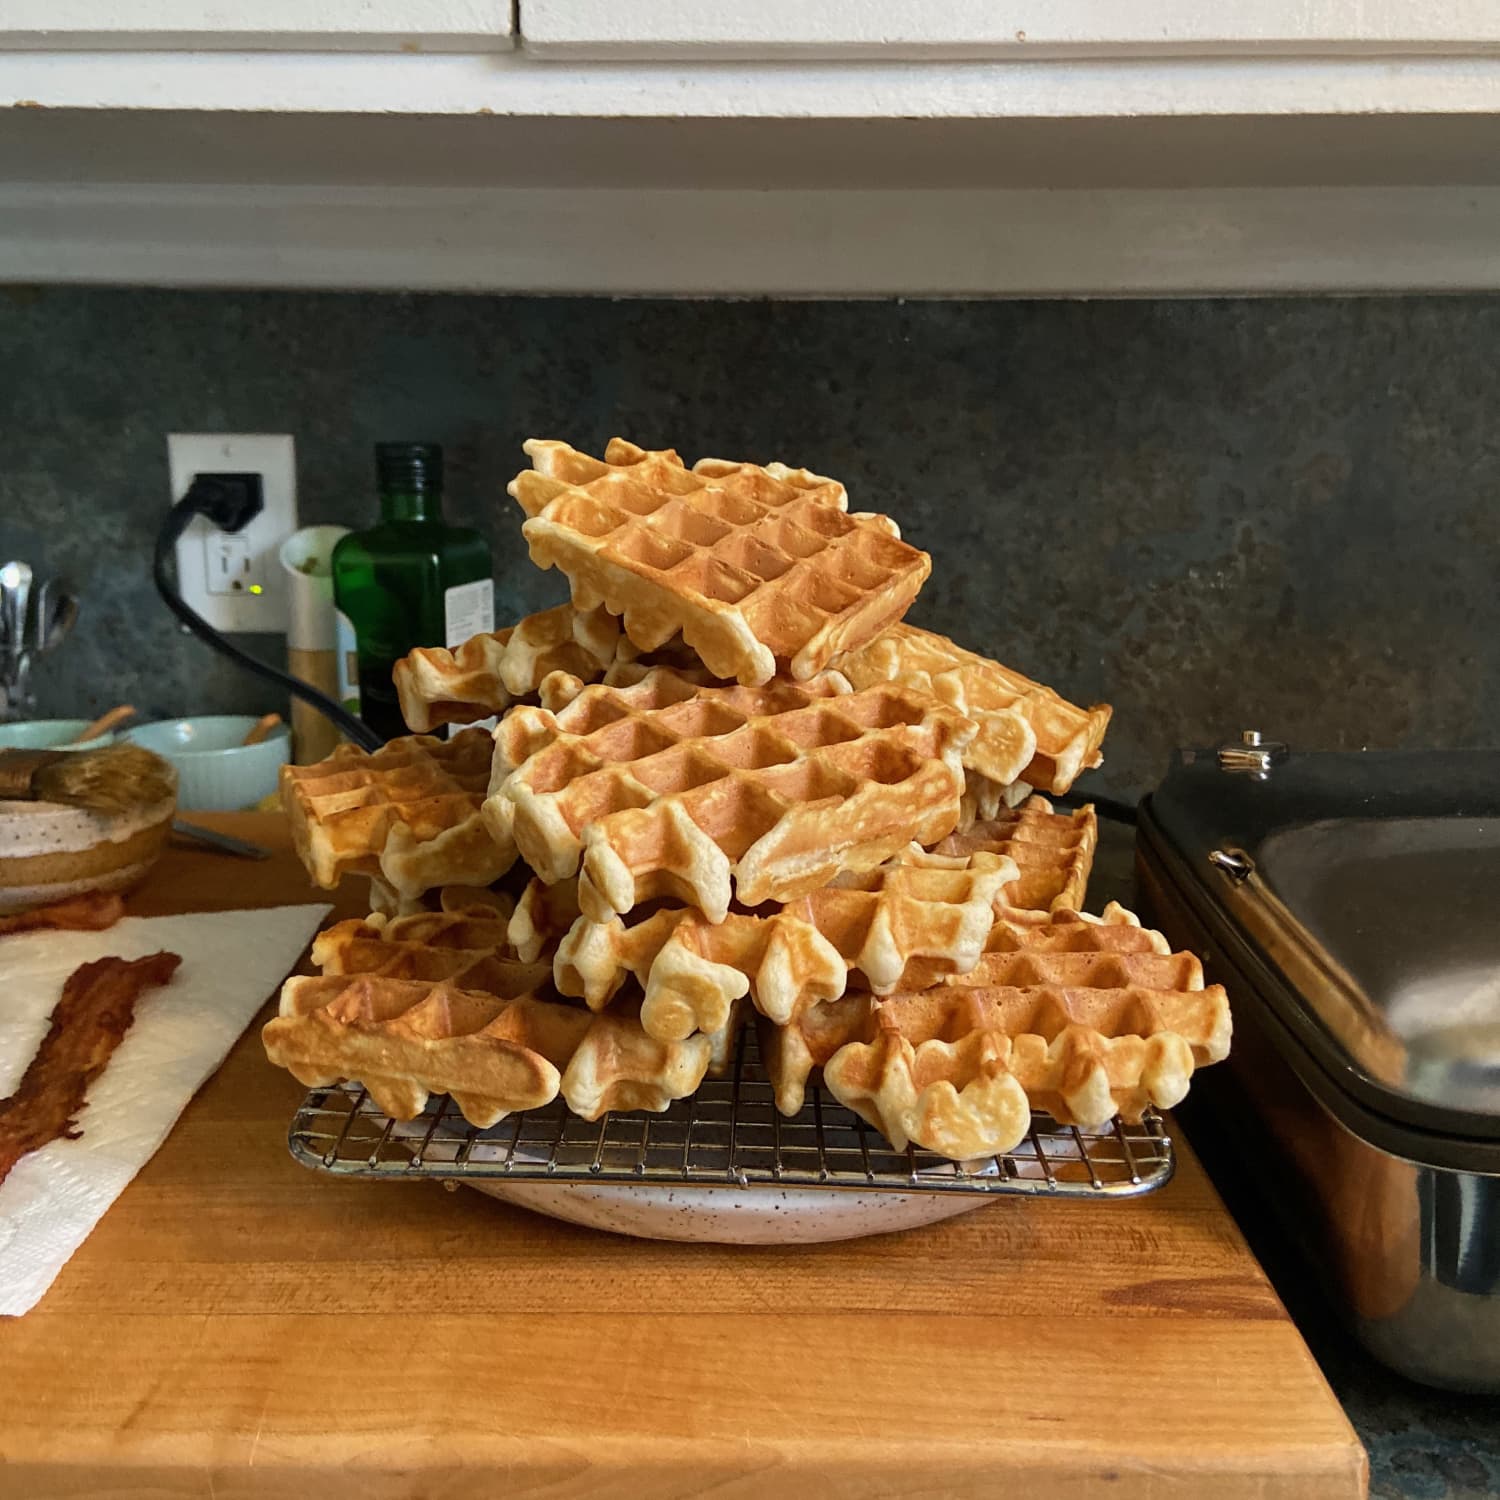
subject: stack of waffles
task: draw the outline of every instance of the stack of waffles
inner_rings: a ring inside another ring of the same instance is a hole
[[[1230,1020],[1223,991],[1119,906],[1082,914],[1097,829],[1092,807],[1060,812],[1048,801],[1099,761],[1109,707],[1078,708],[1039,683],[902,620],[931,569],[887,517],[850,511],[843,485],[805,470],[704,459],[693,465],[615,439],[601,461],[554,440],[525,444],[532,465],[511,484],[533,561],[567,576],[572,601],[451,649],[415,650],[394,674],[411,735],[369,755],[345,747],[318,766],[284,768],[283,796],[305,864],[324,886],[352,873],[371,877],[372,914],[324,932],[313,953],[321,975],[290,979],[264,1037],[269,1056],[311,1087],[356,1079],[391,1117],[409,1120],[442,1092],[479,1128],[558,1097],[588,1120],[612,1110],[662,1110],[732,1064],[743,1027],[753,1019],[780,1109],[795,1114],[815,1078],[891,1140],[963,1160],[1013,1149],[1038,1110],[1086,1127],[1178,1102],[1196,1068],[1226,1055]],[[496,730],[462,727],[498,714]]]

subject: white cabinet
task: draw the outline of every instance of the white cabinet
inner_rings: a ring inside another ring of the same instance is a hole
[[[207,50],[494,51],[513,46],[511,0],[0,0],[0,49],[55,50]]]
[[[533,57],[576,60],[769,61],[790,59],[957,62],[1087,59],[1416,57],[1500,53],[1500,5],[1494,0],[1262,0],[1212,4],[1199,0],[513,0],[149,0],[0,0],[0,49],[495,52],[521,45]]]
[[[726,0],[519,0],[526,47],[539,56],[602,59],[750,60],[782,58],[925,60],[1096,58],[1408,55],[1500,49],[1500,5],[1494,0],[1168,0]]]
[[[1500,0],[0,0],[0,281],[126,281],[186,285],[358,286],[598,293],[1121,295],[1500,288]]]

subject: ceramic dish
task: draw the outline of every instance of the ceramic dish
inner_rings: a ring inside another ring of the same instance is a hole
[[[159,858],[167,840],[176,805],[170,796],[148,807],[120,814],[102,814],[48,802],[0,802],[0,912],[46,904],[91,891],[127,890],[140,882]]]
[[[465,1179],[464,1185],[504,1202],[569,1222],[634,1237],[661,1240],[755,1245],[829,1242],[909,1230],[969,1212],[996,1200],[977,1196],[844,1191],[826,1192],[774,1188],[520,1183]]]
[[[252,807],[277,790],[279,767],[290,759],[290,730],[285,724],[278,725],[263,741],[249,746],[242,741],[258,721],[254,716],[222,715],[157,721],[128,730],[123,737],[162,756],[178,770],[180,809],[236,811]]]
[[[988,1196],[856,1190],[820,1191],[764,1185],[698,1185],[640,1182],[618,1183],[510,1181],[472,1176],[447,1179],[524,1209],[588,1227],[639,1238],[748,1245],[829,1242],[902,1231],[945,1220],[996,1200]],[[428,1118],[393,1125],[391,1137],[422,1142],[424,1150],[433,1153]],[[470,1159],[481,1160],[494,1145],[484,1141],[470,1148]],[[510,1156],[542,1162],[546,1157],[529,1150],[511,1148]]]

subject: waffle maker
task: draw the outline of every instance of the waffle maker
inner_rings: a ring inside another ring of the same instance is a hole
[[[1380,1360],[1419,1381],[1457,1389],[1500,1391],[1500,751],[1299,753],[1247,730],[1240,740],[1214,749],[1178,751],[1161,786],[1140,804],[1136,860],[1142,907],[1174,943],[1204,956],[1207,978],[1228,988],[1236,1033],[1229,1062],[1195,1082],[1195,1094],[1242,1149],[1245,1165],[1321,1275],[1358,1339]]]

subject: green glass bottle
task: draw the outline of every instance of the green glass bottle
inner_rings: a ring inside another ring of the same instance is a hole
[[[342,537],[331,558],[336,607],[352,626],[358,665],[359,714],[386,739],[406,733],[392,679],[392,665],[416,646],[453,646],[494,627],[494,597],[490,546],[476,530],[446,524],[442,517],[443,462],[441,446],[422,443],[381,443],[375,449],[381,517],[377,525]]]

